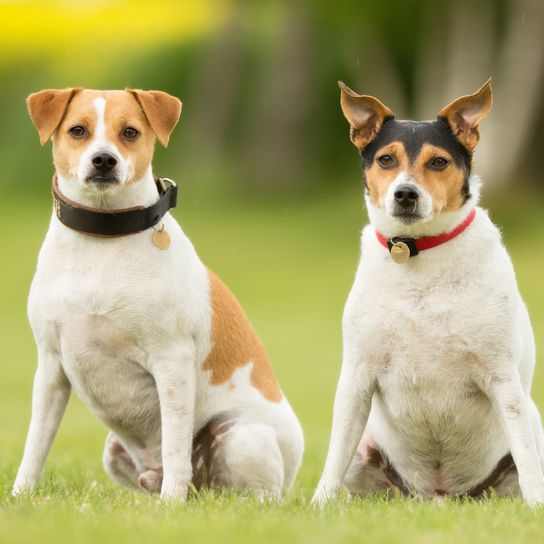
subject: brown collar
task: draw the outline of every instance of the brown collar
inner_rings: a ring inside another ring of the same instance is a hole
[[[112,237],[122,236],[141,232],[156,225],[168,211],[176,206],[177,200],[177,187],[174,181],[168,178],[154,178],[160,199],[148,208],[141,206],[122,209],[96,209],[75,202],[69,199],[60,192],[57,176],[54,174],[52,184],[52,193],[56,217],[66,226],[76,231],[90,235]]]

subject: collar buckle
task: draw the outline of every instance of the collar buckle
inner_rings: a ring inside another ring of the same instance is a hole
[[[157,183],[160,187],[163,194],[168,188],[168,186],[173,187],[177,187],[177,185],[175,181],[170,178],[162,177],[157,177],[156,180]]]

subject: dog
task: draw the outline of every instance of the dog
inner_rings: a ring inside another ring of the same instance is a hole
[[[360,152],[366,185],[365,198],[370,223],[362,231],[360,263],[343,314],[343,361],[335,398],[329,449],[322,476],[312,500],[321,505],[334,498],[344,485],[351,495],[386,494],[421,497],[439,501],[451,496],[485,497],[492,488],[498,496],[521,494],[529,505],[540,505],[544,500],[544,440],[539,412],[529,394],[535,363],[534,339],[527,311],[518,290],[512,264],[497,229],[484,209],[478,207],[480,180],[471,170],[472,155],[478,141],[480,124],[492,107],[492,89],[488,80],[476,93],[456,99],[440,111],[435,121],[418,122],[396,120],[391,110],[374,97],[357,94],[340,81],[342,111],[350,126],[350,139]]]
[[[115,482],[136,490],[160,493],[161,498],[184,501],[191,487],[242,490],[263,499],[278,497],[292,483],[299,468],[304,445],[301,426],[278,384],[263,345],[236,299],[218,277],[204,266],[186,235],[168,210],[176,204],[174,182],[154,178],[151,165],[156,139],[165,147],[181,113],[181,101],[165,92],[136,90],[108,91],[73,88],[58,90],[44,90],[30,95],[27,100],[30,116],[38,131],[41,145],[52,139],[55,174],[53,182],[54,210],[29,293],[28,312],[38,351],[38,364],[34,382],[31,420],[22,460],[13,488],[13,494],[31,491],[39,481],[72,388],[109,430],[103,456],[104,469]]]

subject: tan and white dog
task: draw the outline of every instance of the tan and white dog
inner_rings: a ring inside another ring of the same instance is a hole
[[[303,440],[301,427],[277,382],[263,346],[236,299],[218,277],[204,266],[185,234],[170,213],[163,216],[159,232],[167,234],[167,244],[153,244],[155,228],[124,236],[108,237],[88,235],[66,227],[53,212],[30,291],[28,313],[38,349],[38,362],[33,391],[32,415],[22,462],[13,487],[14,494],[33,489],[42,476],[44,464],[65,410],[72,387],[100,421],[110,428],[102,460],[108,474],[121,485],[160,493],[184,501],[191,485],[247,490],[261,497],[276,497],[293,482],[301,461]],[[165,146],[182,110],[180,100],[160,91],[103,91],[67,89],[42,91],[28,96],[28,108],[43,145],[51,138],[59,195],[75,209],[121,212],[153,206],[159,197],[151,166],[155,139]]]
[[[390,109],[371,96],[360,96],[341,83],[341,108],[351,127],[351,140],[361,153],[366,181],[366,201],[370,222],[362,232],[362,255],[343,316],[343,362],[335,399],[329,451],[314,501],[321,504],[334,497],[344,484],[353,495],[385,491],[423,497],[464,496],[480,497],[493,487],[499,496],[520,493],[531,506],[544,502],[544,442],[540,416],[530,394],[535,358],[534,340],[528,314],[518,290],[512,265],[498,230],[478,203],[480,181],[471,171],[472,153],[478,141],[480,121],[489,113],[493,101],[489,81],[481,89],[444,107],[434,122],[396,121]]]

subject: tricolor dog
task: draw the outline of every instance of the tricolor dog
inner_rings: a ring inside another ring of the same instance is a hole
[[[382,491],[429,498],[449,496],[481,497],[493,488],[499,496],[521,493],[527,503],[534,505],[544,502],[544,444],[540,416],[530,394],[535,358],[534,340],[528,314],[517,287],[513,268],[499,231],[478,203],[480,181],[471,171],[472,155],[479,138],[479,124],[491,109],[492,95],[489,81],[474,94],[461,97],[442,109],[434,122],[396,121],[391,110],[374,97],[360,96],[340,82],[342,110],[349,123],[351,140],[361,154],[366,183],[365,197],[370,223],[362,232],[361,258],[343,316],[343,362],[335,399],[329,450],[323,474],[313,500],[321,504],[334,497],[343,485],[354,495]]]
[[[247,490],[261,498],[276,497],[294,481],[304,448],[300,424],[279,386],[264,348],[238,302],[220,279],[204,266],[186,235],[168,211],[175,203],[175,188],[170,180],[154,179],[151,166],[155,139],[165,146],[182,110],[180,100],[160,91],[98,91],[83,89],[43,90],[28,97],[28,108],[43,145],[51,138],[56,173],[53,181],[54,211],[40,254],[27,309],[38,349],[38,364],[34,384],[31,421],[22,461],[14,485],[13,494],[33,489],[42,476],[44,463],[60,423],[72,388],[109,430],[102,459],[107,472],[119,485],[160,493],[162,497],[185,500],[190,485]]]

